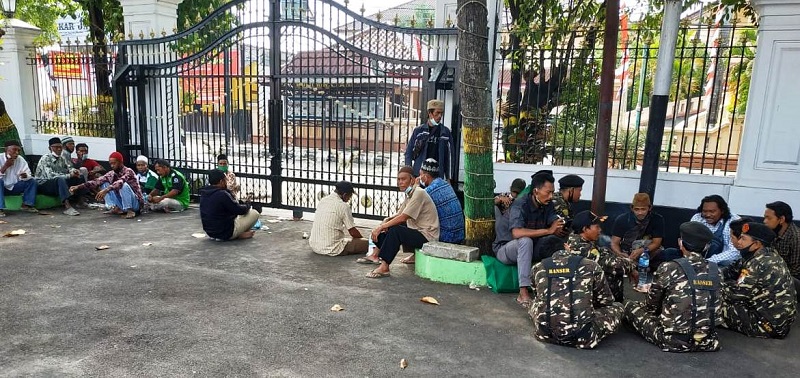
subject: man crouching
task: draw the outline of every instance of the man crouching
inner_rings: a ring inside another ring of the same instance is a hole
[[[242,205],[235,201],[228,190],[224,172],[214,169],[209,172],[209,185],[201,189],[200,211],[203,228],[207,235],[213,238],[223,240],[246,239],[252,238],[255,232],[250,229],[258,222],[259,213],[247,205]]]
[[[552,256],[543,260],[532,268],[533,272],[536,296],[530,309],[529,313],[534,323],[534,336],[541,341],[584,349],[594,348],[605,337],[616,332],[623,316],[623,309],[620,303],[615,302],[610,288],[604,276],[604,271],[597,263],[560,247],[558,240],[554,238],[547,240],[543,250],[548,251],[557,250]]]

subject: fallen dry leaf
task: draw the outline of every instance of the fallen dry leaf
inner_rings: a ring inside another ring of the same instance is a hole
[[[339,312],[344,310],[345,309],[338,304],[334,304],[336,305],[332,306],[330,310],[335,312]]]
[[[204,233],[193,233],[191,236],[195,238],[205,238],[206,236],[206,234]]]
[[[96,247],[95,246],[96,250],[105,250],[111,248],[107,245],[101,245]]]
[[[17,229],[19,230],[14,230],[5,234],[4,237],[13,237],[23,235],[27,232],[26,231],[22,229]]]
[[[9,222],[6,221],[0,220],[0,224],[6,224]]]
[[[154,243],[148,242],[146,242],[141,245],[145,246],[150,246]]]
[[[404,368],[408,367],[408,363],[406,359],[401,359],[400,364],[400,368],[402,369],[406,369]]]
[[[52,213],[43,211],[39,211],[38,214],[39,215],[52,215]]]
[[[272,223],[280,223],[281,221],[276,219],[274,220],[271,219],[267,220],[267,222]]]
[[[440,304],[435,298],[428,296],[421,298],[420,301],[431,304],[435,305],[439,305]]]

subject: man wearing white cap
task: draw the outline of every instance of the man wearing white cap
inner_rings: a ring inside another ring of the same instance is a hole
[[[145,156],[141,155],[136,158],[136,176],[139,182],[146,203],[147,201],[148,194],[155,189],[156,184],[159,180],[157,174],[149,168],[149,159]]]

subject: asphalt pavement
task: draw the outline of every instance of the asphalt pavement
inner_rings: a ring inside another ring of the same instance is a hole
[[[391,277],[378,280],[364,278],[370,267],[354,263],[355,257],[328,257],[312,254],[301,235],[311,229],[311,221],[289,221],[290,212],[266,209],[261,220],[270,229],[258,231],[253,240],[222,242],[191,236],[202,231],[197,207],[180,214],[148,214],[129,221],[87,209],[78,217],[65,216],[58,211],[43,215],[11,213],[0,226],[0,235],[22,228],[24,235],[0,238],[0,376],[283,376],[287,377],[482,376],[634,377],[639,376],[794,377],[800,369],[800,331],[794,330],[785,341],[753,339],[725,330],[720,331],[722,350],[716,353],[669,354],[644,341],[625,327],[592,350],[580,350],[540,343],[533,338],[531,322],[512,294],[494,294],[490,290],[435,283],[414,276],[413,267],[395,262]],[[419,301],[425,295],[437,298],[439,307]],[[337,304],[345,309],[337,313],[329,309]],[[409,363],[401,370],[401,358]]]

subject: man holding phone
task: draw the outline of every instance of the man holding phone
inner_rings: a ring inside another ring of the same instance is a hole
[[[34,205],[37,188],[37,181],[33,180],[33,176],[26,160],[20,157],[21,147],[19,141],[13,140],[9,140],[4,143],[5,152],[0,155],[0,217],[5,217],[5,194],[11,195],[22,194],[23,198],[22,211],[34,213],[38,212]]]

